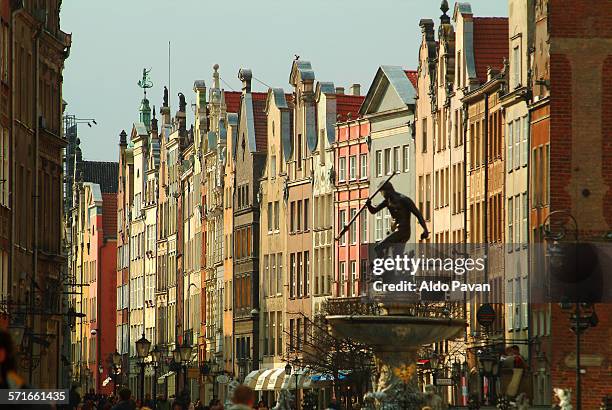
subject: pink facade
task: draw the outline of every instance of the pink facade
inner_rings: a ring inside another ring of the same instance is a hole
[[[334,213],[336,224],[336,236],[342,228],[365,203],[369,194],[369,157],[367,139],[370,132],[369,121],[362,119],[351,120],[336,124],[335,161],[334,168],[336,172],[334,196]],[[357,218],[351,227],[335,245],[335,257],[333,297],[358,297],[362,292],[362,284],[368,264],[368,241],[367,210],[363,211]]]

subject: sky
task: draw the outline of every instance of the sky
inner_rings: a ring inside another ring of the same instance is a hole
[[[148,92],[149,101],[158,108],[161,104],[164,86],[170,82],[170,103],[173,116],[178,104],[177,92],[184,92],[189,107],[195,100],[193,86],[194,80],[204,80],[209,87],[212,82],[212,66],[219,63],[223,89],[239,91],[242,86],[236,75],[241,67],[250,68],[254,75],[253,91],[266,91],[269,86],[289,89],[289,74],[294,55],[311,62],[317,80],[331,81],[347,90],[354,83],[362,84],[361,93],[366,94],[379,65],[399,65],[411,70],[416,68],[421,37],[419,19],[431,17],[437,25],[441,13],[439,0],[171,0],[63,0],[61,12],[61,25],[63,32],[72,33],[72,47],[65,67],[63,97],[68,104],[65,112],[81,118],[95,118],[97,125],[79,124],[79,134],[84,160],[117,161],[119,134],[124,128],[129,135],[133,123],[137,121],[142,91],[137,85],[144,68],[151,69],[150,77],[154,85]],[[475,16],[508,16],[507,0],[470,0]],[[449,1],[451,9],[448,13],[452,18],[454,2]],[[169,74],[168,42],[171,46]]]

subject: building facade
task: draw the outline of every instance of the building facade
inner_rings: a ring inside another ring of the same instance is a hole
[[[69,276],[75,278],[76,283],[71,289],[71,299],[69,304],[75,311],[83,314],[72,328],[71,341],[72,372],[74,381],[79,383],[86,392],[90,389],[107,393],[112,392],[112,384],[104,383],[106,379],[113,376],[111,356],[116,350],[116,286],[117,234],[116,220],[117,198],[118,164],[101,162],[83,161],[81,157],[81,151],[77,145],[76,154],[75,180],[72,191],[74,196],[68,220],[71,240],[69,251],[68,270]]]
[[[59,9],[62,1],[56,0],[43,3],[3,1],[0,6],[2,38],[0,85],[2,141],[2,165],[0,215],[0,242],[3,312],[10,312],[7,324],[19,334],[26,335],[16,342],[25,359],[19,361],[19,370],[30,384],[43,388],[59,387],[70,367],[61,360],[67,317],[63,315],[63,282],[67,274],[64,255],[62,226],[63,220],[63,150],[67,144],[63,137],[62,120],[64,106],[62,98],[62,71],[71,46],[71,37],[60,29]]]

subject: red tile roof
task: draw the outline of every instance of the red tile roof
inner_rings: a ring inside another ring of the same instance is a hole
[[[238,91],[225,91],[224,94],[226,106],[226,111],[230,113],[237,113],[239,112],[241,97],[242,93]]]
[[[354,119],[358,117],[361,105],[366,97],[364,96],[358,96],[346,94],[336,94],[336,101],[337,121],[341,122],[349,120],[349,113],[350,115],[350,119]]]
[[[415,89],[417,88],[418,72],[415,70],[404,70],[405,73],[408,78],[412,84]]]
[[[473,20],[474,33],[473,42],[473,46],[475,58],[476,72],[478,78],[481,83],[487,82],[487,68],[490,67],[498,69],[502,68],[504,58],[508,58],[509,51],[508,48],[508,18],[502,17],[475,17]]]
[[[103,202],[102,207],[102,220],[104,235],[105,239],[110,237],[115,238],[117,235],[117,193],[102,193],[102,198]]]

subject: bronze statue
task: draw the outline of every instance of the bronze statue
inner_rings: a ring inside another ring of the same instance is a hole
[[[163,107],[168,107],[169,99],[169,92],[167,87],[165,86],[164,85],[163,100]]]
[[[179,92],[178,94],[179,98],[179,112],[186,112],[186,104],[185,97],[183,93]]]
[[[404,244],[410,239],[411,233],[411,226],[410,221],[411,215],[415,216],[422,227],[424,231],[421,236],[421,240],[428,238],[429,234],[426,224],[421,212],[410,198],[396,191],[391,183],[387,179],[379,189],[385,199],[378,206],[372,206],[370,197],[365,203],[370,213],[375,214],[387,207],[394,221],[392,232],[374,247],[377,257],[381,257],[385,254],[389,247],[399,244]]]

